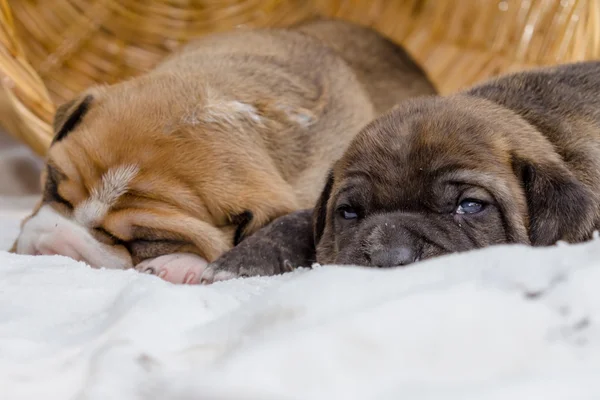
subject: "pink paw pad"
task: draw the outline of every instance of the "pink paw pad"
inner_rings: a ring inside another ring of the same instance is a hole
[[[219,280],[224,280],[234,278],[235,274],[230,274],[225,276],[220,272],[215,275],[213,271],[208,266],[208,262],[203,258],[195,254],[189,253],[177,253],[160,256],[155,258],[145,260],[134,267],[140,272],[149,273],[155,275],[168,282],[176,284],[207,284]]]
[[[155,275],[166,281],[177,284],[198,284],[209,263],[203,258],[195,254],[187,253],[176,253],[161,256],[154,258],[145,260],[137,265],[135,269],[141,272],[148,273]]]

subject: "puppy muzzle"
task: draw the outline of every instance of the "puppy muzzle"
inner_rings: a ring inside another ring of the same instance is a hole
[[[478,247],[461,229],[459,225],[445,216],[424,216],[418,213],[396,212],[376,215],[367,219],[356,232],[352,233],[352,239],[342,245],[335,261],[342,264],[353,264],[384,268],[391,267],[406,266],[422,260],[450,253],[466,251]]]
[[[33,216],[23,225],[21,233],[17,240],[16,247],[16,254],[39,255],[60,255],[84,262],[95,268],[124,269],[133,267],[131,256],[127,250],[119,246],[111,246],[97,241],[86,228],[63,216],[48,205],[44,205],[39,210],[37,214]]]
[[[404,266],[414,263],[420,259],[421,247],[419,242],[415,236],[401,224],[395,224],[383,216],[376,216],[366,223],[355,233],[350,241],[343,244],[335,260],[338,264],[353,264],[381,268]]]
[[[370,266],[382,268],[405,266],[413,263],[417,261],[420,250],[417,242],[414,237],[405,227],[378,221],[367,227],[368,233],[363,241],[363,246],[361,246],[365,258]]]

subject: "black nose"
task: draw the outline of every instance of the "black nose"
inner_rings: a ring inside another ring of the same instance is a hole
[[[372,265],[382,268],[401,266],[410,264],[415,261],[415,253],[410,247],[397,247],[387,249],[377,250],[371,253],[370,257]]]

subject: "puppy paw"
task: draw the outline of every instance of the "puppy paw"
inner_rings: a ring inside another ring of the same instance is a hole
[[[210,277],[210,282],[220,278],[224,280],[223,274],[216,274],[208,268],[208,262],[203,258],[195,254],[189,253],[174,253],[145,260],[137,265],[135,269],[141,272],[148,273],[156,275],[166,281],[176,284],[194,284],[207,283],[205,276]]]
[[[247,238],[235,247],[210,264],[204,278],[209,283],[215,280],[222,280],[224,276],[248,277],[253,276],[269,276],[291,271],[299,267],[310,267],[314,261],[315,253],[312,235],[311,210],[302,210],[280,217]]]

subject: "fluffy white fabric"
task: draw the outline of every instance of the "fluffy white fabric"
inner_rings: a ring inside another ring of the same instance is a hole
[[[551,400],[600,399],[600,240],[581,245],[536,249],[519,246],[499,247],[427,261],[410,268],[389,270],[329,266],[268,278],[237,279],[208,286],[177,286],[134,271],[97,270],[63,257],[29,257],[0,252],[0,399],[101,399],[234,399],[238,400],[335,399]],[[21,219],[33,205],[34,197],[0,199],[0,244],[5,250],[12,244]]]

